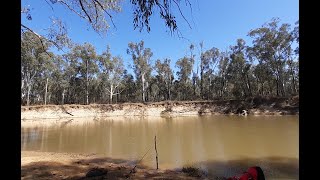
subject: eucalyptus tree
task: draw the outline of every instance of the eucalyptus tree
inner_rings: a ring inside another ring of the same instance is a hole
[[[295,50],[295,53],[298,57],[299,55],[299,21],[298,21],[294,24],[296,25],[291,33],[293,38],[293,42],[294,40],[297,44],[297,46]]]
[[[202,100],[203,98],[203,74],[204,68],[204,64],[203,60],[204,62],[203,47],[203,41],[199,43],[200,47],[200,95]]]
[[[124,71],[124,67],[122,58],[120,57],[112,57],[110,51],[109,47],[108,47],[106,52],[103,52],[101,56],[99,58],[99,62],[100,68],[106,78],[107,83],[107,87],[106,89],[109,95],[109,99],[110,103],[114,102],[112,100],[114,95],[121,94],[118,90],[121,83]]]
[[[227,88],[228,86],[228,77],[230,73],[229,70],[230,70],[229,65],[230,65],[230,61],[229,52],[227,51],[225,52],[221,52],[220,54],[220,58],[218,68],[218,76],[216,82],[218,83],[214,86],[216,86],[216,90],[217,94],[220,98],[224,98],[224,97],[228,96]]]
[[[194,62],[191,58],[185,57],[183,57],[176,62],[176,67],[180,70],[176,72],[178,73],[177,74],[179,82],[179,94],[182,95],[182,99],[185,100],[186,100],[186,96],[188,93],[189,97],[188,95],[189,100],[191,98],[189,92],[190,94],[189,90],[191,89],[192,85],[189,78],[192,72],[193,62]]]
[[[249,72],[251,65],[250,61],[249,63],[249,58],[246,57],[246,51],[247,47],[245,45],[245,41],[242,39],[238,39],[236,45],[230,47],[231,51],[230,59],[231,59],[229,67],[230,76],[229,76],[232,83],[234,85],[233,92],[236,97],[245,97],[252,96],[251,85],[250,83]]]
[[[291,54],[291,58],[288,60],[288,64],[289,72],[291,77],[292,83],[292,91],[291,89],[292,94],[296,94],[298,91],[299,86],[297,85],[298,83],[299,75],[298,77],[299,71],[299,21],[298,21],[294,24],[296,25],[291,33],[292,37],[292,43],[297,43],[297,47],[295,48],[294,53]]]
[[[267,67],[268,65],[264,63],[262,64],[257,64],[257,65],[253,67],[253,73],[257,83],[257,94],[261,95],[263,96],[267,94],[271,94],[272,92],[272,88],[271,84],[272,72],[269,70],[271,69]]]
[[[288,70],[290,75],[291,83],[291,93],[293,94],[297,94],[299,85],[298,86],[299,82],[299,62],[297,61],[293,61],[295,60],[291,59],[287,61],[289,70]]]
[[[209,96],[210,98],[212,92],[213,74],[216,67],[218,63],[219,56],[220,54],[219,49],[218,49],[214,47],[210,49],[205,51],[206,52],[202,52],[202,47],[201,50],[201,54],[200,58],[201,62],[201,67],[200,74],[201,78],[200,83],[200,91],[201,97],[202,99],[206,98],[209,99]]]
[[[70,52],[67,57],[73,62],[70,63],[74,65],[72,66],[76,66],[76,74],[75,78],[79,78],[77,77],[80,76],[81,80],[85,82],[85,103],[89,105],[89,88],[90,82],[94,77],[94,76],[98,71],[97,61],[97,57],[95,49],[92,45],[88,43],[84,43],[83,45],[75,45]]]
[[[149,92],[149,101],[153,102],[157,101],[161,101],[161,91],[163,90],[160,84],[159,83],[159,76],[151,76],[148,90]]]
[[[136,82],[135,83],[133,75],[127,73],[127,70],[124,71],[123,80],[123,95],[121,99],[122,101],[127,102],[134,102],[136,101],[136,97],[137,89],[138,88]]]
[[[49,101],[50,103],[51,96],[50,87],[52,87],[53,82],[52,75],[55,68],[55,64],[54,61],[56,61],[56,57],[54,55],[50,56],[45,56],[43,59],[41,75],[42,82],[43,81],[46,83],[42,83],[40,84],[44,84],[45,88],[44,97],[44,102],[45,106]],[[49,97],[48,95],[49,93]]]
[[[192,79],[193,91],[193,96],[196,97],[196,90],[198,85],[197,81],[198,83],[198,68],[196,72],[195,73],[192,69]],[[195,64],[195,59],[196,55],[193,53],[195,46],[195,45],[191,43],[189,47],[190,52],[190,56],[189,60],[191,61],[192,67],[193,69],[194,62]]]
[[[63,101],[62,104],[65,102],[70,103],[74,103],[78,102],[79,104],[79,97],[82,97],[83,94],[82,89],[82,85],[81,85],[79,77],[80,77],[79,71],[80,67],[79,66],[79,62],[73,57],[71,53],[67,53],[69,54],[64,54],[62,57],[65,66],[61,75],[64,80],[62,93],[62,97]]]
[[[110,95],[111,100],[110,100],[112,103],[112,96],[116,95],[120,95],[123,90],[122,81],[123,76],[124,72],[124,67],[122,58],[119,56],[115,56],[117,57],[113,57],[111,63],[109,67],[109,74],[108,78],[109,86],[110,87],[108,91]]]
[[[36,14],[43,15],[40,13],[36,13],[38,9],[35,8],[24,2],[21,8],[21,14],[22,18],[21,29],[32,33],[43,43],[42,39],[45,39],[51,42],[59,49],[63,49],[63,47],[71,45],[67,30],[67,23],[65,23],[69,14],[58,15],[54,10],[60,6],[76,16],[85,22],[96,32],[101,35],[106,35],[111,25],[116,29],[116,25],[113,20],[113,16],[117,13],[121,12],[123,0],[51,0],[49,1],[45,0],[44,2],[51,8],[56,18],[50,18],[51,22],[51,26],[46,28],[45,33],[40,34],[33,29],[27,26],[24,22],[25,19],[31,21]],[[138,28],[141,32],[144,28],[149,32],[151,31],[150,20],[153,14],[158,14],[165,23],[165,26],[169,29],[171,33],[176,33],[181,37],[181,32],[179,31],[176,19],[177,15],[173,9],[177,8],[180,15],[188,24],[191,29],[191,27],[188,21],[185,17],[181,8],[180,0],[130,0],[130,4],[132,5],[133,17],[133,25],[134,29]],[[192,12],[192,6],[189,0],[187,0],[181,5],[186,5]]]
[[[48,57],[49,59],[51,55],[52,57],[52,53],[46,51],[49,49],[50,45],[48,42],[43,39],[42,38],[43,43],[41,43],[39,39],[33,34],[29,32],[22,33],[21,40],[21,93],[22,99],[25,99],[25,96],[27,96],[26,99],[27,105],[30,105],[30,96],[32,88],[34,84],[34,80],[39,76],[44,69],[43,65],[47,63]]]
[[[156,61],[155,68],[157,75],[158,80],[158,84],[160,88],[165,94],[164,96],[166,100],[171,100],[171,91],[172,85],[174,78],[172,70],[170,66],[171,59],[166,58],[162,63],[159,59]]]
[[[52,93],[54,96],[54,101],[58,104],[64,104],[65,100],[65,96],[66,92],[70,85],[70,77],[67,76],[68,70],[68,64],[67,62],[62,56],[58,55],[56,56],[54,56],[53,63],[54,64],[51,76],[52,78]]]
[[[275,77],[276,89],[276,95],[278,96],[280,95],[285,96],[283,77],[285,69],[286,61],[288,61],[291,49],[292,36],[290,32],[290,25],[285,23],[279,26],[279,19],[274,18],[268,23],[261,27],[250,31],[249,36],[253,38],[253,44],[252,51],[253,49],[253,54],[259,62],[260,64],[267,63],[271,71]]]
[[[145,48],[144,45],[144,41],[140,41],[139,43],[134,43],[130,42],[128,45],[127,54],[129,54],[132,56],[133,64],[133,69],[136,76],[136,78],[140,80],[142,85],[142,101],[146,103],[146,91],[148,88],[148,80],[150,77],[152,68],[151,67],[151,58],[153,54],[150,48]]]

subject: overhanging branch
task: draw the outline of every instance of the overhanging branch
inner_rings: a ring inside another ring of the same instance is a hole
[[[96,4],[97,3],[101,8],[109,17],[114,27],[116,28],[115,24],[114,24],[112,15],[109,14],[103,6],[98,0],[94,0],[92,1]]]
[[[80,17],[87,20],[84,16],[80,14],[75,10],[68,5],[67,3],[62,0],[57,1],[64,5],[68,7],[67,8],[76,14]]]
[[[192,28],[191,26],[183,14],[178,3],[174,0],[173,1],[177,6],[180,13],[183,18],[187,23],[189,26],[191,30]]]
[[[53,12],[54,10],[51,4],[46,0],[45,0],[47,4],[51,7],[51,8]]]
[[[42,36],[41,36],[29,28],[22,24],[20,25],[25,28],[32,33],[36,35],[36,38],[37,36],[40,41],[42,46],[43,51],[47,53],[46,54],[50,56],[51,57],[52,57],[47,51],[44,46],[43,39],[42,41]]]
[[[47,51],[44,46],[43,38],[44,39],[45,39],[49,42],[54,43],[52,44],[58,48],[58,49],[63,51],[64,52],[60,46],[55,42],[44,37],[40,35],[28,27],[22,24],[21,23],[21,27],[25,28],[26,29],[32,33],[37,36],[41,43],[43,50],[51,57],[52,57]]]
[[[81,0],[79,0],[79,1],[81,8],[84,12],[88,18],[89,22],[92,23],[92,21],[90,17],[86,11],[83,5]]]

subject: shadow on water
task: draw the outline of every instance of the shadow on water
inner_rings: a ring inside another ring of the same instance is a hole
[[[137,166],[137,172],[131,175],[129,179],[210,179],[223,179],[223,177],[238,176],[252,166],[259,166],[263,169],[266,179],[299,179],[299,160],[294,158],[270,157],[260,159],[255,159],[251,158],[245,159],[226,161],[205,161],[192,165],[198,167],[207,173],[202,178],[188,177],[185,173],[180,173],[182,166],[180,169],[168,170],[162,170],[158,171],[146,166],[140,165]],[[103,158],[90,158],[74,160],[70,163],[66,164],[55,162],[42,161],[30,163],[21,167],[21,179],[98,179],[127,179],[127,176],[136,162],[122,159]],[[98,168],[103,168],[107,173],[107,174],[94,178],[85,176],[93,168]]]

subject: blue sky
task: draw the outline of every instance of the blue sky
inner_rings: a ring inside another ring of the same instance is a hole
[[[197,46],[195,50],[196,58],[199,58],[199,42],[204,41],[204,49],[209,49],[213,47],[219,48],[221,51],[225,51],[230,45],[234,45],[237,38],[243,38],[249,45],[251,40],[247,35],[250,30],[260,27],[274,17],[279,17],[282,23],[287,23],[291,24],[293,29],[294,24],[299,18],[299,0],[293,0],[226,0],[189,0],[192,4],[192,16],[189,8],[181,1],[181,8],[192,27],[192,30],[180,15],[177,9],[174,9],[177,16],[177,20],[179,28],[183,35],[188,40],[179,38],[176,36],[171,36],[164,24],[157,14],[153,15],[151,21],[151,33],[145,31],[133,30],[133,12],[129,0],[122,1],[122,12],[114,14],[114,21],[117,29],[111,27],[106,37],[102,37],[93,31],[87,23],[61,5],[54,5],[54,12],[48,5],[45,0],[22,0],[22,8],[26,5],[30,5],[32,17],[32,21],[28,21],[25,17],[21,18],[22,23],[40,33],[45,33],[44,29],[50,27],[50,17],[55,16],[62,18],[67,24],[69,35],[72,40],[77,43],[81,43],[88,42],[95,46],[98,53],[106,50],[107,45],[110,45],[111,52],[114,56],[119,55],[124,59],[126,66],[132,61],[130,56],[125,53],[129,42],[138,42],[143,39],[146,47],[151,48],[153,55],[152,59],[154,63],[157,59],[170,58],[173,67],[176,61],[186,55],[190,55],[189,48],[191,42]]]

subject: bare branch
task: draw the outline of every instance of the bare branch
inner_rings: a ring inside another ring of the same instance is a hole
[[[41,38],[41,36],[35,32],[33,30],[22,24],[21,25],[22,27],[28,30],[40,38]]]
[[[113,21],[113,17],[108,13],[101,3],[97,0],[92,0],[95,2],[99,5],[102,9],[109,17],[114,27],[115,29],[116,27]]]
[[[45,50],[44,45],[42,38],[46,39],[47,41],[53,43],[58,49],[63,51],[64,52],[60,46],[55,42],[44,37],[38,34],[28,27],[22,24],[21,25],[21,26],[37,36],[39,39],[42,45],[44,51],[51,57],[53,57]]]
[[[47,51],[44,46],[44,44],[42,40],[42,36],[41,36],[29,28],[22,24],[20,25],[25,28],[31,32],[32,33],[36,35],[40,41],[42,46],[43,51],[47,53],[46,54],[50,56],[51,57],[52,57]]]
[[[51,4],[46,0],[45,0],[47,4],[51,7],[51,8],[53,12],[54,10]]]
[[[79,16],[84,19],[87,19],[82,15],[77,12],[77,11],[72,8],[66,3],[62,0],[59,0],[57,1],[68,7],[68,9],[69,9],[73,12],[77,14]]]
[[[189,0],[186,0],[187,4],[188,3],[190,8],[192,21],[194,26],[195,26],[195,24],[193,16],[193,11],[192,6]],[[199,5],[199,4],[198,3],[198,5]]]
[[[120,85],[121,85],[121,82],[119,80],[117,84],[116,82],[115,89]]]
[[[89,22],[92,23],[92,21],[90,17],[84,8],[84,7],[81,0],[79,0],[79,1],[81,8],[84,12],[88,18]]]
[[[179,29],[175,30],[177,31],[178,38],[187,40],[189,43],[193,43],[190,41],[191,40],[183,36],[180,30]]]
[[[183,14],[178,3],[174,0],[173,1],[177,6],[181,15],[185,21],[186,21],[190,28],[191,29],[193,28],[191,26]]]
[[[94,3],[96,16],[95,21],[96,24],[98,20],[98,12],[97,7],[95,1]]]

